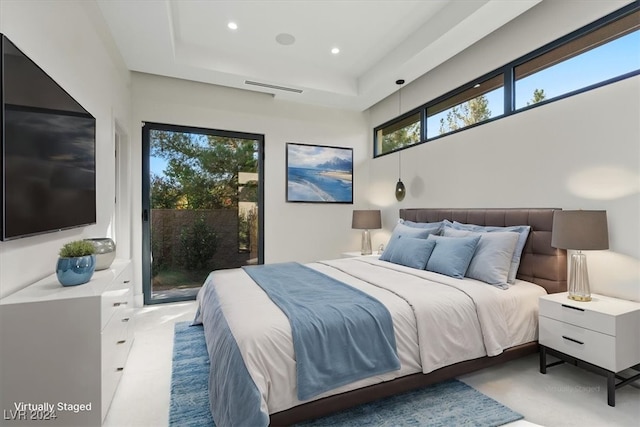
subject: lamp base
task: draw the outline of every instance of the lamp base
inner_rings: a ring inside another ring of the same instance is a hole
[[[567,298],[572,300],[584,302],[588,302],[592,300],[593,299],[589,296],[570,295],[569,294]]]
[[[568,298],[577,301],[587,302],[592,300],[591,298],[587,266],[586,255],[579,251],[571,256],[571,274],[568,287]]]
[[[372,253],[372,249],[369,230],[365,229],[362,233],[361,248],[361,255],[371,255]]]

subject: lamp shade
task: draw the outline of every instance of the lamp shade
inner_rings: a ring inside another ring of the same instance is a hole
[[[380,210],[354,210],[352,218],[352,229],[381,229],[381,214]]]
[[[609,248],[608,232],[606,211],[576,210],[555,211],[553,219],[553,228],[551,246],[556,248],[578,250],[603,250]]]

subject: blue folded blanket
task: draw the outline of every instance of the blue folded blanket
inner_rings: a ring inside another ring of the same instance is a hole
[[[210,408],[215,423],[219,426],[269,426],[269,414],[261,411],[261,396],[247,369],[234,336],[229,327],[223,312],[214,286],[209,282],[213,280],[213,275],[209,275],[204,286],[201,304],[205,306],[206,310],[198,309],[194,324],[199,324],[200,316],[204,329],[208,353],[210,358],[209,389]]]
[[[288,317],[291,324],[297,369],[297,388],[299,400],[306,400],[324,392],[361,379],[400,369],[391,315],[384,305],[374,298],[363,292],[313,269],[297,263],[283,263],[247,267],[243,267],[246,272],[268,295],[271,299]]]

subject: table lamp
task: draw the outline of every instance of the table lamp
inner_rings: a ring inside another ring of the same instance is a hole
[[[576,210],[563,210],[554,212],[553,223],[553,228],[551,246],[562,249],[578,250],[571,257],[570,272],[568,288],[568,298],[577,301],[590,301],[591,298],[586,257],[581,250],[604,250],[609,248],[607,220],[606,211]]]
[[[352,229],[362,229],[361,254],[364,255],[372,255],[372,250],[369,229],[381,229],[381,214],[380,210],[354,210],[352,218]]]

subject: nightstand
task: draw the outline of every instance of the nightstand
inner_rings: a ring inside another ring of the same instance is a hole
[[[363,255],[362,256],[361,251],[351,251],[347,252],[340,253],[340,257],[343,258],[365,257],[374,257],[372,256],[378,257],[381,255],[376,252],[371,253],[373,254],[367,255]]]
[[[539,301],[539,333],[540,355],[540,373],[545,374],[547,368],[567,361],[573,364],[584,363],[605,372],[607,377],[607,393],[609,406],[615,406],[615,389],[640,379],[640,373],[625,379],[617,373],[640,363],[640,303],[593,294],[591,302],[579,302],[567,298],[567,292],[542,296]],[[547,365],[546,360],[547,352],[563,360]],[[616,385],[616,379],[622,380]]]

